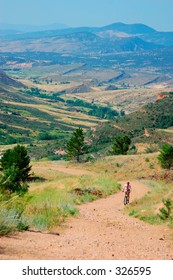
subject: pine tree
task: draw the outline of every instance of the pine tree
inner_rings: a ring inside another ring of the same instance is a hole
[[[29,165],[30,163],[30,159],[27,153],[27,151],[25,147],[20,145],[18,145],[12,149],[8,149],[4,154],[0,162],[3,175],[1,179],[1,186],[3,189],[7,189],[12,192],[18,191],[17,192],[23,191],[21,192],[23,192],[27,191],[28,187],[26,183],[27,180],[30,176],[31,166]]]
[[[67,155],[68,159],[70,159],[74,158],[78,161],[76,162],[80,162],[80,156],[81,156],[87,152],[87,147],[84,142],[84,138],[83,129],[81,128],[77,128],[73,133],[73,135],[67,144]]]
[[[162,151],[161,149],[160,153],[158,157],[158,160],[162,168],[168,169],[172,169],[170,168],[173,167],[173,146],[171,146],[167,144],[166,144],[162,146]]]
[[[121,137],[116,137],[112,145],[112,149],[111,154],[114,155],[122,155],[120,154],[124,155],[128,153],[127,152],[129,149],[131,143],[131,139],[127,136],[123,136]]]

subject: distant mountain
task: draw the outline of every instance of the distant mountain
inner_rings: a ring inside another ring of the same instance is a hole
[[[157,31],[147,25],[141,24],[130,24],[118,23],[114,23],[109,25],[108,25],[101,28],[97,31],[105,31],[110,30],[119,32],[123,32],[129,34],[150,34]]]
[[[97,55],[102,54],[112,53],[119,52],[123,52],[147,50],[151,50],[156,49],[161,47],[156,44],[150,42],[146,42],[139,38],[134,36],[130,37],[115,37],[114,39],[104,38],[96,34],[88,32],[81,32],[57,35],[51,36],[47,36],[49,31],[46,32],[46,37],[38,37],[39,33],[32,33],[36,37],[31,39],[31,33],[22,34],[25,36],[19,39],[8,39],[8,45],[7,43],[7,39],[1,39],[0,44],[0,50],[3,52],[36,52],[34,51],[47,52],[68,53],[75,54],[88,53],[92,54],[96,53]],[[51,31],[50,33],[54,34],[59,31]]]
[[[0,23],[0,30],[7,30],[5,31],[11,30],[23,32],[33,32],[42,31],[51,30],[64,29],[68,27],[67,25],[58,23],[46,25],[37,25],[21,24],[12,24]]]
[[[56,24],[54,25],[36,26],[22,25],[6,25],[0,24],[0,35],[2,31],[5,35],[5,31],[12,30],[19,31],[17,32],[16,33],[16,39],[35,38],[41,38],[59,36],[67,34],[80,33],[86,32],[91,33],[97,34],[102,33],[109,31],[116,32],[120,33],[121,32],[125,33],[129,35],[148,34],[151,34],[157,31],[152,28],[147,26],[143,24],[131,24],[117,23],[113,23],[113,24],[101,27],[85,27],[67,28],[67,26],[63,25]]]
[[[142,24],[134,24],[114,23],[109,25],[101,27],[84,27],[60,29],[56,28],[57,25],[42,26],[45,31],[28,32],[9,30],[0,30],[0,50],[3,52],[33,52],[38,51],[42,52],[67,53],[78,53],[103,54],[119,52],[129,52],[152,50],[167,46],[173,46],[173,32],[159,32],[149,26]]]

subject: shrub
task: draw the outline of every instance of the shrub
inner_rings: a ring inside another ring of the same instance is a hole
[[[164,199],[162,200],[164,204],[164,207],[159,209],[160,213],[158,214],[161,219],[164,220],[168,219],[170,217],[173,204],[173,202],[168,198],[166,199]]]
[[[6,235],[12,232],[25,230],[29,228],[29,224],[27,220],[23,215],[27,202],[29,197],[20,197],[17,195],[7,196],[5,197],[4,195],[0,194],[0,235]]]
[[[145,149],[145,153],[153,153],[158,151],[158,150],[157,146],[151,145],[149,146]]]

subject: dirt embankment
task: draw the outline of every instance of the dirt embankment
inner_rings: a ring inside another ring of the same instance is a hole
[[[80,206],[80,214],[78,218],[69,218],[63,226],[56,230],[60,235],[30,232],[18,233],[9,237],[0,237],[0,259],[16,259],[20,260],[25,259],[42,259],[47,260],[52,259],[63,260],[61,259],[72,260],[78,259],[85,260],[93,259],[94,260],[115,259],[119,260],[124,259],[145,259],[149,260],[164,259],[173,259],[173,245],[170,239],[170,230],[163,226],[155,226],[147,224],[132,217],[123,214],[123,193],[120,192],[107,198],[101,199],[91,203],[87,203]],[[149,190],[146,186],[138,182],[133,182],[133,192],[131,196],[132,200],[145,194]]]

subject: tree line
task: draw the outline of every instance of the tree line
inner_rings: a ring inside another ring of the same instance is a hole
[[[31,171],[30,158],[26,147],[22,145],[16,145],[13,149],[9,149],[5,151],[0,161],[1,174],[0,177],[0,191],[7,191],[11,193],[16,192],[20,194],[26,193],[29,187],[28,182],[31,176]],[[67,156],[67,160],[76,160],[79,164],[83,155],[89,153],[89,149],[86,143],[84,133],[82,128],[77,128],[73,133],[66,146]],[[129,136],[123,136],[115,137],[115,138],[112,144],[112,148],[109,155],[125,155],[128,153],[132,141]],[[173,168],[173,146],[166,144],[161,148],[158,160],[162,168],[169,169]]]

